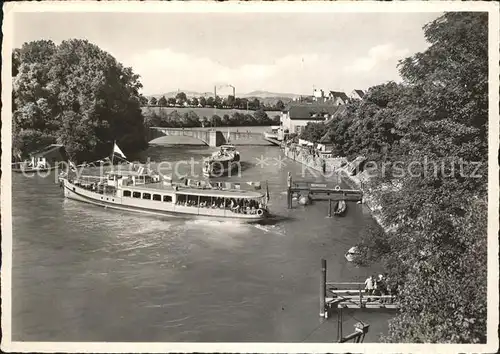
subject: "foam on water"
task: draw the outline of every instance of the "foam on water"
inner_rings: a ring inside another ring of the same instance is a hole
[[[221,221],[217,220],[197,219],[192,220],[187,220],[184,225],[189,228],[198,228],[206,231],[205,227],[211,229],[215,231],[220,231],[222,227],[225,233],[226,232],[238,234],[243,233],[248,231],[248,225],[240,223],[236,221],[227,220]]]

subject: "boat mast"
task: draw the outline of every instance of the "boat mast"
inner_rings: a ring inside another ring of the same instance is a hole
[[[111,160],[111,165],[113,169],[114,164],[113,166],[114,156],[115,152],[116,140],[114,140],[112,155]]]

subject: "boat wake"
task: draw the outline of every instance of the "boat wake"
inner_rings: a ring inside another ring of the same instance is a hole
[[[277,229],[277,225],[267,226],[262,225],[258,224],[254,224],[253,226],[258,229],[267,233],[270,233],[282,236],[286,236],[285,233]]]
[[[211,232],[216,232],[218,235],[222,231],[229,234],[239,234],[248,232],[249,228],[249,225],[232,220],[214,220],[196,219],[185,221],[185,228],[194,228],[203,230]]]

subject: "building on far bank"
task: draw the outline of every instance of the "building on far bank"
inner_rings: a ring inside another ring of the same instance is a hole
[[[52,144],[42,149],[30,154],[31,164],[34,167],[53,167],[56,163],[69,160],[65,149],[63,145],[59,144]]]
[[[330,104],[304,103],[291,103],[281,113],[280,121],[284,131],[288,130],[289,133],[295,133],[299,134],[309,122],[324,122],[330,119],[335,113],[340,106]]]
[[[348,103],[349,102],[349,98],[344,92],[338,91],[330,91],[328,97],[328,101],[329,101],[334,105],[344,105]]]
[[[349,98],[345,92],[339,91],[331,91],[327,94],[325,94],[325,91],[321,89],[313,89],[312,100],[319,104],[325,103],[323,104],[338,105],[344,105],[349,102]]]
[[[355,100],[362,100],[364,98],[365,94],[366,93],[362,90],[356,89],[352,91],[350,95],[350,99]]]

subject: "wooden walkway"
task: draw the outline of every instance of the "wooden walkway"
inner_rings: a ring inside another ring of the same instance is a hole
[[[326,290],[325,305],[328,307],[347,308],[354,309],[361,309],[365,308],[372,309],[398,309],[399,307],[396,296],[392,295],[384,295],[378,296],[369,294],[361,287],[364,287],[364,283],[327,283]],[[349,289],[342,289],[342,287],[352,287]],[[356,287],[359,289],[351,289]]]
[[[361,201],[363,197],[363,192],[359,190],[347,189],[341,188],[338,184],[330,182],[300,181],[292,181],[291,175],[288,176],[287,193],[287,205],[288,209],[292,209],[292,204],[293,194],[298,193],[303,195],[306,194],[313,200],[337,200],[356,201]]]
[[[388,310],[399,309],[400,305],[396,296],[392,295],[376,295],[368,294],[364,287],[364,283],[356,282],[326,282],[326,260],[322,259],[321,262],[322,267],[320,281],[320,317],[328,317],[329,310],[334,309],[342,309],[346,308],[351,309],[384,309]]]

